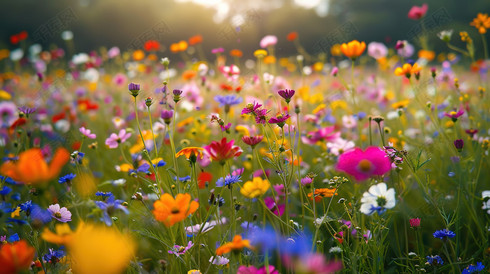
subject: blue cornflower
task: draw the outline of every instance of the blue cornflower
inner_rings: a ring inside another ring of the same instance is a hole
[[[8,218],[6,222],[7,223],[15,223],[19,225],[23,225],[28,224],[27,221],[19,219],[9,218]]]
[[[1,191],[0,189],[0,195],[4,195],[4,196],[9,194],[12,190],[10,187],[6,186],[5,185],[2,189]]]
[[[241,177],[241,175],[228,175],[224,178],[222,177],[217,180],[216,185],[217,187],[221,187],[225,185],[228,186],[238,182],[242,182]]]
[[[257,247],[258,245],[262,251],[262,253],[265,253],[275,248],[277,244],[278,237],[277,233],[272,227],[268,226],[264,229],[256,229],[251,236],[251,243],[252,245]]]
[[[436,256],[426,256],[427,262],[428,263],[431,265],[443,265],[444,263],[442,259],[439,255],[434,255]]]
[[[12,205],[11,203],[3,202],[1,203],[0,204],[0,211],[6,213],[10,213],[14,211],[14,209],[12,209]]]
[[[26,212],[26,215],[29,215],[31,210],[32,206],[33,205],[31,200],[30,200],[23,203],[18,206],[22,209],[20,210]]]
[[[114,196],[112,194],[105,202],[101,201],[97,201],[95,202],[98,207],[103,210],[103,217],[102,219],[108,227],[112,225],[112,220],[111,216],[114,214],[115,210],[119,209],[123,211],[124,213],[129,214],[129,213],[128,209],[124,206],[121,204],[125,202],[121,200],[116,200]]]
[[[0,175],[0,181],[6,182],[6,183],[14,185],[18,184],[13,180],[13,179],[9,177],[5,177]]]
[[[51,221],[52,217],[52,214],[46,209],[42,208],[36,204],[32,204],[30,211],[30,216],[33,223],[37,225],[42,225],[47,223]]]
[[[287,238],[279,241],[279,246],[280,254],[287,256],[308,256],[311,252],[312,241],[312,236],[308,233],[302,233],[295,236]]]
[[[447,238],[452,238],[456,236],[457,235],[453,232],[447,229],[443,229],[445,230],[438,230],[433,233],[433,236],[442,240],[447,240]]]
[[[60,261],[60,259],[64,257],[65,256],[65,252],[63,249],[55,250],[53,248],[49,248],[49,252],[44,255],[43,258],[44,260],[53,264],[55,264]]]
[[[154,167],[161,167],[167,165],[165,164],[167,163],[162,160],[161,160],[156,164],[157,165],[153,164]]]
[[[16,233],[12,235],[7,238],[7,240],[9,243],[13,243],[19,241],[20,241],[20,237],[19,237],[18,233]]]
[[[178,178],[180,182],[185,182],[191,180],[191,176],[189,174],[188,176],[180,177]],[[175,182],[177,179],[177,178],[175,175],[173,179]]]
[[[129,170],[129,174],[136,173],[142,173],[149,174],[150,172],[149,173],[150,165],[147,163],[145,163],[141,165],[136,169],[135,170],[131,169]]]
[[[227,107],[239,104],[243,101],[243,99],[234,95],[228,95],[224,96],[218,95],[214,97],[215,101],[217,101],[220,105],[218,106],[223,107],[223,106]]]
[[[68,183],[72,181],[76,176],[76,174],[71,173],[66,175],[65,175],[61,177],[60,177],[58,182],[61,184],[64,183]]]
[[[485,267],[481,262],[477,262],[477,264],[475,265],[470,265],[463,270],[462,273],[463,274],[478,272],[479,272],[483,271]]]
[[[109,197],[113,195],[111,192],[104,192],[98,191],[94,194],[97,196],[105,197]]]

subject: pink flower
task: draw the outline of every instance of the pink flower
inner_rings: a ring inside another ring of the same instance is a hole
[[[285,205],[283,204],[279,204],[274,201],[274,198],[270,197],[265,197],[264,200],[265,205],[269,208],[268,209],[272,211],[275,215],[280,216],[284,213],[285,207]]]
[[[339,70],[338,67],[335,66],[335,68],[334,66],[331,72],[331,76],[335,76],[333,77],[337,76]]]
[[[258,269],[254,266],[250,266],[248,267],[243,265],[239,267],[237,271],[237,274],[264,274],[268,273],[273,274],[279,274],[279,273],[275,268],[274,266],[270,265],[269,266],[269,272],[267,272],[267,270],[265,266],[264,266],[259,269]]]
[[[448,113],[444,113],[444,116],[451,118],[453,122],[456,122],[459,117],[461,117],[464,113],[464,112],[463,108],[460,108],[460,110],[456,112],[457,111],[452,111]]]
[[[79,130],[84,136],[90,139],[94,139],[96,138],[96,134],[93,133],[92,134],[90,129],[86,129],[85,127],[81,127]]]
[[[53,218],[61,222],[66,222],[71,221],[71,217],[72,215],[70,211],[65,207],[60,208],[60,205],[58,204],[53,204],[48,207],[48,211],[51,213]]]
[[[386,46],[382,43],[376,42],[372,42],[368,44],[368,55],[374,58],[375,59],[379,59],[387,56],[388,52],[388,50]]]
[[[278,40],[276,36],[272,35],[268,35],[264,37],[263,37],[261,41],[260,42],[260,47],[265,48],[270,47],[268,46],[273,46],[278,43],[277,42]]]
[[[413,6],[408,13],[408,18],[415,20],[418,20],[424,17],[428,10],[428,6],[427,4],[423,4],[423,5],[419,7],[417,6]]]
[[[335,127],[334,126],[330,126],[328,127],[322,128],[316,131],[310,132],[308,132],[306,136],[302,137],[303,142],[311,145],[315,144],[319,141],[324,141],[322,140],[333,142],[339,138],[340,136],[340,132],[334,132]]]
[[[363,181],[375,175],[383,175],[389,171],[391,167],[391,161],[384,151],[377,147],[368,147],[364,152],[361,148],[356,148],[340,155],[336,169],[344,172],[354,177],[358,181]]]
[[[401,41],[397,41],[395,48],[396,49],[398,54],[403,57],[406,58],[408,58],[413,55],[415,50],[413,46],[413,45],[410,44],[405,40]]]
[[[127,139],[131,137],[131,133],[127,133],[125,129],[121,129],[119,133],[119,134],[112,133],[109,138],[106,139],[105,144],[110,148],[117,148],[120,143],[124,143]]]
[[[421,220],[420,218],[412,218],[414,219],[409,219],[410,226],[416,228],[420,226]]]
[[[253,148],[263,140],[263,136],[259,135],[255,136],[244,136],[242,137],[242,141],[246,144],[252,147]]]

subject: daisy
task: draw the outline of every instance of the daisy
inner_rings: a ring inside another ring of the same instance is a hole
[[[67,223],[65,222],[71,221],[71,217],[72,215],[70,211],[65,207],[60,208],[60,205],[58,204],[53,204],[48,207],[48,211],[51,213],[53,218],[61,222]]]
[[[377,213],[380,214],[386,211],[386,209],[390,209],[394,207],[396,203],[395,195],[395,191],[393,188],[387,189],[387,185],[385,183],[381,183],[376,185],[371,186],[368,191],[364,193],[361,202],[362,204],[360,210],[363,213],[367,215],[371,215],[375,212],[379,212]]]

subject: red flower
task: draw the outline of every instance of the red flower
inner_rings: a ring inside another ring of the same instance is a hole
[[[421,5],[423,6],[413,6],[410,10],[408,14],[408,18],[415,20],[418,20],[425,16],[428,10],[428,5],[426,4]]]
[[[205,185],[206,183],[211,181],[213,176],[212,175],[211,173],[202,171],[204,172],[201,172],[198,177],[198,185],[199,189],[201,189],[205,188]]]
[[[0,264],[1,268],[0,273],[16,273],[27,270],[30,266],[34,257],[35,253],[35,249],[27,244],[25,240],[21,240],[12,244],[8,243],[1,246],[0,253]]]
[[[287,40],[289,41],[293,41],[297,39],[298,37],[298,33],[294,31],[292,32],[290,32],[287,36]]]
[[[225,162],[225,161],[231,158],[239,156],[244,151],[238,146],[234,146],[234,140],[229,141],[228,143],[226,137],[220,141],[220,142],[212,141],[210,145],[204,147],[209,154],[212,160],[219,161],[222,166]]]
[[[160,50],[160,43],[158,41],[154,40],[147,40],[144,45],[144,49],[147,51],[156,51]]]

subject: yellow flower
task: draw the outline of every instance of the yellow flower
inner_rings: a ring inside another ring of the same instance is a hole
[[[335,44],[332,46],[330,51],[332,56],[340,56],[342,54],[341,45],[339,44]]]
[[[21,215],[20,214],[21,209],[22,208],[18,207],[11,213],[11,218],[14,218]]]
[[[121,273],[125,270],[134,254],[136,245],[130,237],[126,234],[122,233],[116,229],[98,225],[86,224],[81,223],[76,231],[72,236],[67,246],[68,253],[72,259],[72,268],[74,273]]]
[[[473,19],[473,20],[470,24],[470,25],[476,27],[480,34],[485,34],[487,29],[489,29],[490,27],[490,16],[489,18],[488,14],[478,13],[477,17]]]
[[[192,269],[194,270],[190,270],[186,273],[189,274],[201,274],[200,270]]]
[[[235,127],[235,131],[236,131],[241,135],[246,136],[250,136],[250,132],[248,128],[248,127],[242,125],[238,125]]]
[[[45,228],[42,234],[42,239],[48,242],[60,245],[67,245],[70,241],[71,238],[73,234],[73,231],[72,231],[67,223],[62,223],[64,224],[56,224],[55,229],[56,233],[51,232],[48,228]]]
[[[335,194],[336,195],[338,195],[338,193],[336,193],[336,188],[328,189],[330,188],[317,188],[319,189],[315,189],[314,195],[312,194],[314,193],[308,193],[308,197],[312,200],[314,199],[312,197],[313,195],[315,199],[315,202],[320,202],[323,198],[327,197],[331,197]]]
[[[0,99],[6,100],[10,100],[12,97],[8,92],[4,90],[0,90]]]
[[[396,102],[392,104],[392,108],[397,109],[402,108],[406,108],[406,107],[410,101],[411,100],[406,99],[398,102]]]
[[[254,56],[258,58],[265,58],[263,57],[267,56],[267,51],[263,49],[259,49],[254,52]]]
[[[403,76],[403,74],[406,78],[410,78],[412,74],[416,74],[420,72],[422,68],[416,63],[414,63],[413,67],[411,64],[407,63],[401,67],[397,67],[395,70],[395,75],[399,76]]]
[[[255,177],[254,176],[253,181],[247,181],[243,186],[240,191],[241,194],[248,198],[255,198],[265,194],[270,187],[270,184],[268,180],[263,180],[263,179],[259,177]]]

